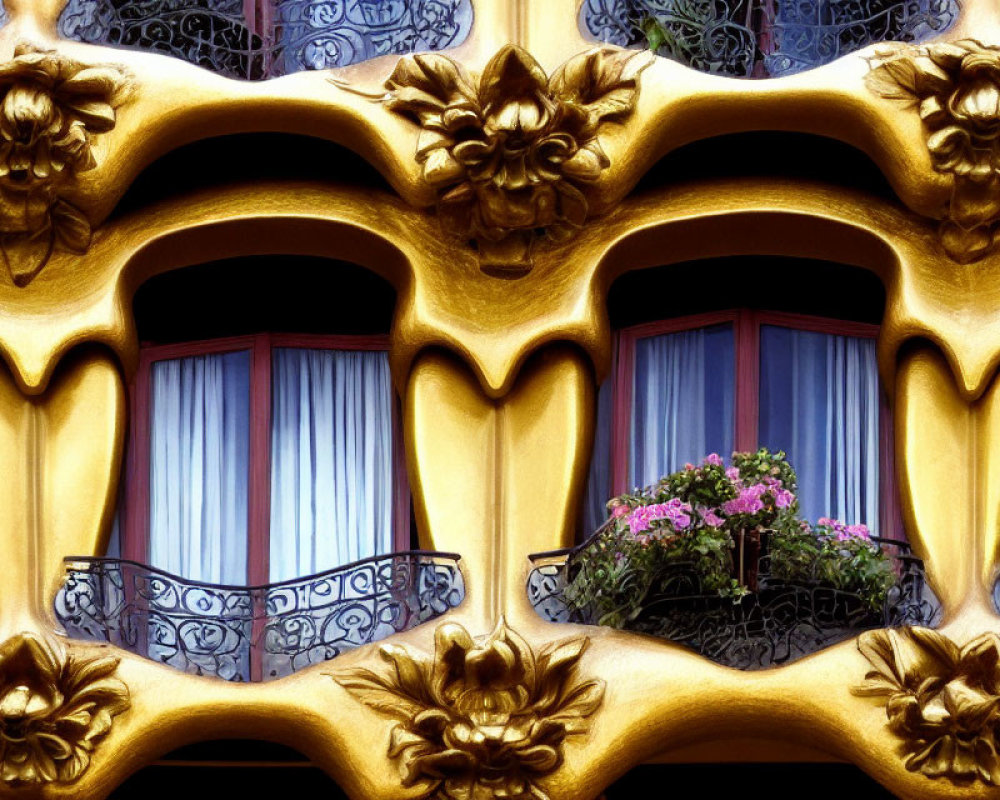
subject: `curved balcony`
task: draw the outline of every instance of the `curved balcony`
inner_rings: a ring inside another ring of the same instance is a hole
[[[129,560],[102,558],[66,558],[67,576],[55,602],[56,615],[70,637],[106,642],[186,672],[237,681],[267,680],[286,676],[313,663],[329,660],[348,650],[412,628],[456,608],[464,598],[464,583],[457,554],[408,551],[374,557],[300,579],[253,587],[215,585],[193,581]]]
[[[605,566],[592,558],[593,548],[598,548],[604,527],[585,542],[572,549],[530,555],[535,566],[529,575],[527,589],[533,609],[547,621],[610,625],[621,629],[650,634],[688,647],[719,664],[745,670],[761,669],[788,663],[869,629],[910,625],[934,627],[940,619],[940,606],[925,582],[923,562],[913,554],[908,542],[886,539],[871,539],[892,564],[893,583],[876,604],[869,595],[837,585],[836,576],[814,567],[810,573],[781,578],[781,569],[770,551],[767,533],[745,547],[741,541],[734,550],[733,559],[738,579],[748,591],[741,596],[722,596],[705,585],[693,563],[678,562],[662,575],[651,590],[641,615],[610,623],[602,611],[608,604],[567,591],[570,584]]]

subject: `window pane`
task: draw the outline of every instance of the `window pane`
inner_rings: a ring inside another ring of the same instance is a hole
[[[588,477],[583,509],[583,532],[586,537],[598,528],[607,519],[606,504],[612,494],[612,427],[614,384],[613,379],[609,378],[601,385],[597,395],[597,417],[595,427],[594,447]]]
[[[716,452],[726,455],[732,451],[734,436],[734,394],[735,362],[733,328],[728,324],[640,339],[636,344],[629,473],[629,485],[646,485],[689,462],[699,462],[707,453]]]
[[[299,577],[392,550],[393,449],[392,432],[392,394],[387,353],[283,348],[273,350],[271,473],[270,580],[275,581]]]
[[[761,326],[760,442],[772,450],[783,449],[798,474],[800,506],[803,516],[813,521],[825,515],[852,523],[863,523],[877,528],[879,520],[879,392],[874,340],[794,330],[771,326]]]
[[[241,584],[246,583],[250,380],[250,352],[215,354],[155,362],[152,370],[150,509],[150,564],[193,580]]]

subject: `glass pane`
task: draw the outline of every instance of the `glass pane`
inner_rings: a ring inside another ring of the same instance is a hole
[[[688,462],[697,463],[707,454],[716,452],[726,456],[732,451],[734,438],[734,391],[735,369],[734,339],[732,326],[728,324],[640,339],[636,344],[630,446],[629,485],[647,485]]]
[[[583,507],[583,536],[588,536],[598,528],[607,518],[606,505],[613,493],[611,468],[612,456],[612,419],[613,415],[614,381],[610,376],[600,387],[597,397],[597,417],[595,425],[595,442],[589,472]]]
[[[250,391],[250,352],[244,351],[154,362],[152,375],[150,506],[150,564],[192,580],[245,585],[247,573],[247,536]]]
[[[921,42],[939,35],[951,27],[958,17],[959,0],[731,0],[709,3],[690,3],[683,0],[584,0],[580,12],[580,27],[590,38],[624,46],[647,46],[651,35],[660,42],[656,53],[703,72],[743,78],[766,78],[792,74],[813,68],[876,43],[888,41]]]
[[[785,450],[798,475],[800,508],[804,517],[814,522],[821,517],[834,517],[849,523],[864,523],[877,530],[879,519],[879,423],[880,401],[874,339],[806,332],[771,326],[761,326],[760,420],[759,437],[761,444],[773,450]]]
[[[370,352],[282,348],[273,350],[271,470],[270,581],[300,577],[392,550],[393,452],[392,419],[393,396],[386,352]]]

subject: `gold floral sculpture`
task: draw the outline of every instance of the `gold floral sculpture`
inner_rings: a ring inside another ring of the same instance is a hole
[[[955,177],[949,208],[940,227],[941,241],[948,254],[959,263],[970,263],[980,259],[994,248],[1000,216],[1000,49],[969,39],[923,46],[889,45],[880,47],[867,78],[868,87],[882,96],[916,103],[927,135],[926,143],[935,170]]]
[[[115,106],[121,99],[126,80],[117,68],[109,66],[89,66],[60,55],[22,43],[15,50],[14,58],[0,66],[0,248],[15,284],[25,286],[46,264],[56,244],[73,253],[83,253],[90,245],[91,225],[86,215],[59,195],[77,173],[92,169],[96,164],[92,146],[94,135],[113,129],[116,119]]]
[[[421,127],[416,156],[426,181],[438,191],[438,210],[444,229],[476,243],[484,270],[516,274],[532,268],[531,250],[538,231],[555,241],[565,240],[585,223],[589,205],[581,187],[594,183],[611,163],[600,144],[599,133],[604,120],[625,118],[634,111],[638,93],[637,75],[645,67],[629,68],[637,52],[604,46],[571,58],[548,79],[538,62],[523,48],[507,44],[490,60],[478,82],[452,58],[432,53],[403,57],[386,83],[386,93],[377,97],[392,111],[413,118]]]
[[[369,706],[399,720],[390,734],[389,756],[398,760],[403,785],[427,783],[425,796],[437,800],[484,800],[496,797],[546,800],[547,796],[536,781],[562,764],[564,739],[588,730],[587,718],[597,710],[604,696],[603,680],[574,681],[575,668],[589,641],[584,636],[548,645],[537,655],[502,619],[491,635],[475,640],[461,624],[445,623],[436,630],[434,658],[389,645],[380,648],[381,656],[393,666],[388,676],[358,667],[337,682]]]
[[[1000,785],[1000,760],[997,749],[1000,726],[1000,637],[992,633],[981,634],[960,648],[943,634],[923,627],[865,632],[859,639],[859,649],[875,669],[866,675],[866,683],[852,691],[857,695],[885,697],[890,730],[903,739],[906,754],[905,767],[932,777],[946,777],[956,780],[982,780],[989,784]]]
[[[99,741],[111,729],[113,718],[130,707],[129,694],[124,683],[113,676],[120,660],[114,657],[83,658],[65,654],[36,635],[27,633],[15,636],[0,644],[0,783],[12,785],[75,781],[88,769],[92,752]]]

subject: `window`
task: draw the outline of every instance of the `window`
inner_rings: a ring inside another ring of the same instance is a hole
[[[381,553],[409,549],[409,502],[384,336],[261,335],[143,348],[133,397],[132,434],[124,511],[123,557],[193,579],[212,583],[257,585],[301,577]]]
[[[899,531],[892,466],[891,414],[879,388],[875,350],[876,325],[783,313],[731,310],[647,323],[620,330],[613,376],[600,388],[597,431],[584,514],[585,531],[594,531],[605,518],[604,503],[608,497],[651,482],[712,452],[723,454],[762,447],[785,451],[798,474],[801,510],[808,519],[831,516],[868,524],[887,537]]]

